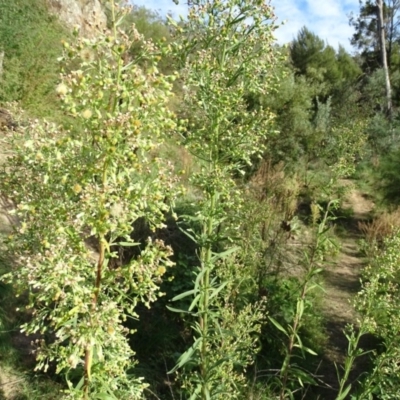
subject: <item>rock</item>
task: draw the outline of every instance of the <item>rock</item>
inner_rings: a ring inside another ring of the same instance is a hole
[[[87,38],[94,36],[98,30],[102,30],[106,28],[107,22],[107,18],[103,8],[99,0],[47,0],[50,12],[58,16],[61,21],[69,28],[72,29],[79,25],[82,36],[89,37]]]

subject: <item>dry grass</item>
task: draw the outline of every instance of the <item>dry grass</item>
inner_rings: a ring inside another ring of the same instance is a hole
[[[393,212],[385,212],[380,215],[374,219],[370,222],[359,222],[358,225],[359,229],[363,234],[367,243],[373,245],[382,243],[383,239],[391,235],[400,228],[400,208],[399,208]]]
[[[273,166],[270,161],[264,160],[258,170],[252,178],[250,184],[252,191],[256,192],[256,196],[261,203],[267,201],[274,210],[275,212],[284,214],[284,219],[288,221],[292,219],[297,208],[297,199],[299,191],[299,187],[295,179],[289,180],[285,175],[283,162]]]
[[[10,400],[16,398],[18,394],[20,394],[22,390],[21,384],[23,380],[19,374],[17,374],[10,369],[7,369],[1,366],[0,367],[0,400]]]
[[[11,232],[14,226],[18,224],[18,221],[15,215],[11,215],[11,212],[14,208],[12,204],[10,203],[6,197],[0,194],[0,233],[7,234]]]
[[[298,247],[299,232],[303,230],[299,221],[295,216],[297,208],[297,199],[300,188],[296,178],[286,177],[283,163],[274,166],[270,161],[264,160],[257,171],[246,186],[245,192],[246,198],[243,219],[244,220],[242,233],[244,240],[249,246],[245,252],[249,256],[248,265],[256,266],[255,274],[261,282],[266,275],[278,275],[288,270],[293,271],[295,266],[299,263]]]

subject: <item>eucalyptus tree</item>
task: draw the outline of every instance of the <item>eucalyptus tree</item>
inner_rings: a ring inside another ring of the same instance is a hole
[[[388,66],[391,67],[395,45],[398,41],[400,37],[400,0],[389,0],[385,1],[375,0],[368,0],[364,1],[360,0],[360,10],[358,15],[350,14],[350,24],[355,28],[355,32],[351,40],[352,45],[360,50],[367,68],[373,70],[382,65],[382,61],[379,56],[381,29],[380,31],[379,24],[385,32],[385,45],[387,52]],[[382,16],[380,17],[380,8],[382,12]],[[378,23],[381,18],[382,23]]]
[[[385,32],[384,23],[384,17],[383,10],[384,6],[382,0],[376,0],[376,4],[378,9],[377,26],[378,30],[379,44],[380,54],[382,67],[384,71],[385,77],[385,86],[386,92],[387,106],[386,110],[390,119],[392,112],[392,93],[389,71],[387,56]]]

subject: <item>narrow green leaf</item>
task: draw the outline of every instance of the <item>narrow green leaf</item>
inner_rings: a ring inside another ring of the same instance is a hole
[[[302,350],[303,348],[302,340],[301,339],[297,332],[294,332],[294,335],[296,339],[297,343],[294,344],[294,346]]]
[[[168,306],[165,307],[170,311],[178,313],[184,313],[193,315],[193,313],[189,312],[190,311],[175,308]]]
[[[125,247],[132,247],[140,245],[140,243],[132,242],[127,242],[123,241],[125,242],[117,242],[114,244],[119,245]]]
[[[325,291],[321,286],[317,284],[313,284],[313,285],[308,286],[306,289],[305,293],[308,294],[306,293],[310,292],[316,288],[320,288],[321,290],[325,292]]]
[[[200,283],[205,274],[207,270],[206,268],[203,268],[197,275],[196,277],[194,289],[196,292],[200,290],[199,289]]]
[[[303,349],[304,350],[310,354],[315,356],[319,355],[311,349],[303,345],[302,347]]]
[[[218,260],[221,259],[225,258],[231,254],[238,251],[240,248],[237,246],[235,246],[223,252],[219,253],[214,253],[212,257],[211,258],[211,262],[213,263]]]
[[[229,26],[236,25],[243,21],[245,18],[246,20],[246,16],[239,16],[235,18],[229,25]]]
[[[334,364],[336,372],[338,382],[340,382],[341,378],[340,380],[340,375],[338,367],[336,362],[334,362]]]
[[[199,345],[202,341],[202,337],[199,337],[188,350],[181,355],[176,366],[170,371],[167,373],[169,374],[173,373],[184,365],[189,361]]]
[[[189,231],[181,228],[179,228],[179,230],[192,240],[194,243],[198,243],[197,238],[193,235],[188,232]]]
[[[268,319],[273,323],[276,328],[282,332],[287,336],[288,336],[288,334],[286,330],[273,318],[269,316]]]
[[[297,314],[299,319],[301,319],[303,315],[304,311],[304,301],[303,299],[299,299],[297,302]]]
[[[189,351],[185,352],[183,356],[180,357],[179,364],[180,366],[184,365],[187,361],[189,361],[191,354],[193,354],[198,347],[202,342],[202,337],[198,337],[190,348]]]
[[[195,400],[199,398],[200,397],[198,397],[200,393],[202,388],[201,384],[198,384],[198,385],[195,390],[191,396],[189,400]]]
[[[190,305],[188,310],[191,311],[192,311],[195,306],[196,306],[199,301],[201,297],[201,294],[199,294],[196,296],[195,297]]]
[[[351,388],[351,384],[349,384],[342,394],[335,399],[338,400],[344,400],[349,392],[350,392]]]
[[[299,380],[300,383],[304,385],[304,383],[315,385],[316,383],[312,376],[308,372],[301,369],[297,367],[293,366],[292,366],[291,370],[291,374]]]
[[[75,389],[80,390],[83,386],[84,382],[84,378],[83,376],[76,386]]]
[[[176,301],[181,299],[192,295],[196,293],[197,292],[196,289],[192,289],[188,291],[187,291],[176,296],[172,299],[172,301]]]
[[[213,289],[213,290],[210,296],[209,295],[209,300],[210,300],[219,294],[222,289],[225,288],[228,283],[228,281],[227,281],[223,283],[216,289]]]

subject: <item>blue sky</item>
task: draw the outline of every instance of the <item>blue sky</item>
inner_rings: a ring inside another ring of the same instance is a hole
[[[289,42],[294,38],[301,27],[305,25],[311,30],[330,44],[336,48],[340,42],[347,50],[352,51],[349,40],[353,33],[353,28],[349,26],[347,15],[352,11],[357,14],[359,7],[359,0],[272,0],[271,3],[275,8],[275,12],[278,18],[278,22],[287,22],[277,30],[275,35],[280,43],[285,43]],[[150,9],[158,10],[162,16],[171,11],[174,16],[185,15],[187,7],[187,0],[180,0],[178,6],[171,0],[130,0],[133,4],[145,6]]]

